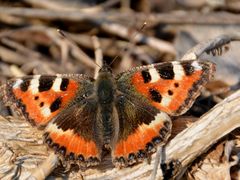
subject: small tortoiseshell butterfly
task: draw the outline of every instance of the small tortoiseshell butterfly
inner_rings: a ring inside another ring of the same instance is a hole
[[[205,83],[212,77],[215,67],[213,63],[206,61],[189,60],[180,62],[176,61],[172,62],[161,63],[138,67],[132,69],[114,76],[109,66],[105,63],[101,69],[96,80],[90,77],[78,74],[40,75],[28,76],[8,81],[4,88],[4,101],[16,107],[32,125],[44,130],[44,141],[67,161],[71,164],[77,164],[85,167],[97,165],[101,162],[104,147],[111,151],[113,164],[118,167],[122,167],[134,164],[142,161],[155,151],[157,145],[163,145],[167,140],[171,132],[172,122],[168,115],[175,116],[183,114],[190,108]]]

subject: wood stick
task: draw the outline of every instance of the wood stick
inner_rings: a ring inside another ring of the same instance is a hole
[[[92,20],[99,20],[103,18],[107,20],[108,17],[112,19],[118,20],[122,19],[126,20],[127,18],[129,23],[138,21],[139,22],[143,22],[147,19],[149,26],[151,25],[153,26],[160,23],[173,24],[192,24],[213,25],[232,25],[232,24],[236,25],[240,24],[240,19],[238,14],[234,14],[226,12],[215,12],[203,14],[204,13],[196,12],[183,11],[176,13],[153,13],[147,16],[143,13],[124,13],[120,14],[118,11],[117,13],[111,12],[98,12],[97,17],[95,13],[86,13],[79,11],[69,11],[41,9],[36,8],[32,9],[28,8],[24,8],[0,7],[0,14],[11,15],[19,17],[32,18],[38,18],[48,20],[52,20],[59,19],[67,21],[68,20],[73,21]]]

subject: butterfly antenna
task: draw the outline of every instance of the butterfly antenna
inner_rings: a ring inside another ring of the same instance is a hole
[[[114,62],[115,60],[119,59],[120,56],[118,55],[117,54],[109,65],[110,67]],[[121,49],[121,51],[122,51],[122,50]]]
[[[118,55],[117,54],[109,65],[110,66],[118,59],[119,59],[120,56]],[[145,21],[139,30],[141,33],[145,27],[146,27],[147,23],[146,21]],[[130,44],[128,44],[128,46],[122,49],[119,54],[121,54],[125,51],[129,49]],[[138,32],[135,32],[133,36],[132,37],[131,39],[130,37],[130,41],[135,40],[133,39],[137,36]]]
[[[140,32],[143,31],[144,27],[145,28],[147,24],[147,22],[145,21],[140,29]]]
[[[63,30],[57,29],[57,31],[61,36],[62,37],[66,40],[73,46],[79,50],[82,51],[74,42],[74,40],[72,40],[72,38],[66,34]],[[94,61],[93,61],[95,65],[96,65],[100,68],[102,67]]]

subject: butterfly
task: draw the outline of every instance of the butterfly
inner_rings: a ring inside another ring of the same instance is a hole
[[[200,93],[203,86],[210,80],[213,75],[215,70],[215,66],[212,62],[196,60],[188,60],[180,62],[176,61],[160,63],[137,67],[121,73],[114,76],[110,67],[105,62],[102,66],[96,79],[80,74],[35,75],[12,79],[7,82],[4,87],[4,102],[14,107],[34,126],[36,126],[43,131],[44,142],[68,163],[86,167],[98,165],[102,160],[105,149],[110,150],[113,164],[117,167],[124,167],[141,162],[156,151],[156,147],[165,144],[171,133],[172,124],[170,116],[177,116],[186,112],[192,105],[194,101]]]

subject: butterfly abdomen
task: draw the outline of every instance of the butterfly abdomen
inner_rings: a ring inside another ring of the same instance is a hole
[[[98,104],[100,112],[100,118],[98,123],[100,123],[98,126],[102,128],[102,136],[103,144],[104,146],[108,146],[112,141],[112,137],[114,136],[115,132],[114,127],[113,112],[115,99],[116,89],[115,81],[111,72],[107,71],[107,68],[106,71],[100,71],[99,74],[98,78],[95,85],[97,98],[98,98]]]
[[[112,112],[113,112],[112,106],[110,107],[105,106],[101,107],[102,122],[103,132],[103,142],[104,146],[108,145],[107,146],[111,143],[114,132],[114,127],[113,116]]]

